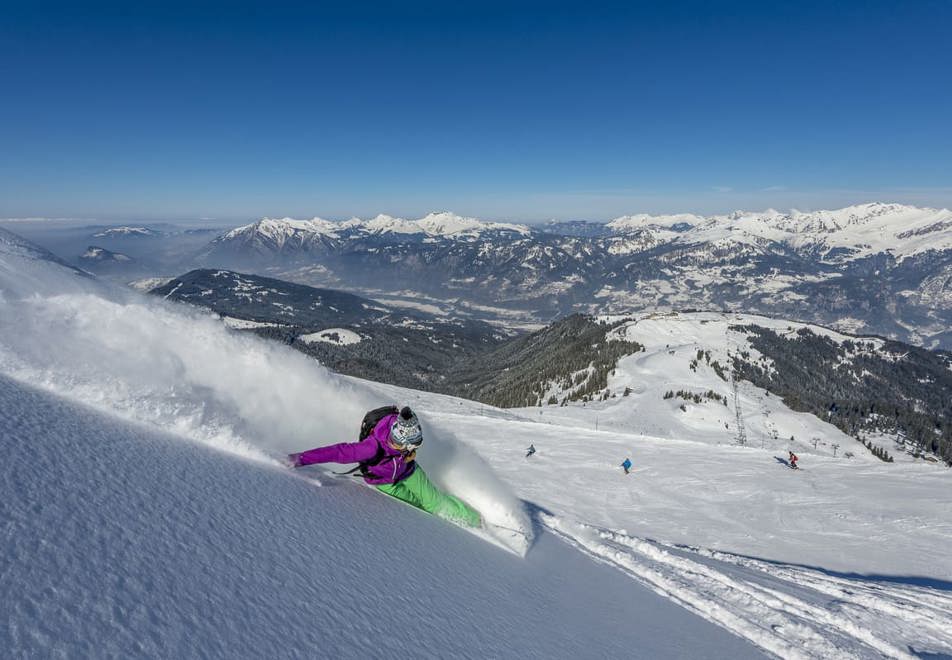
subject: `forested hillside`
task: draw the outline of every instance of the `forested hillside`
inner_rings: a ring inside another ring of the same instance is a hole
[[[481,354],[453,371],[447,379],[447,389],[460,396],[502,407],[520,407],[591,399],[606,388],[608,374],[613,371],[620,358],[642,350],[642,346],[635,342],[607,338],[608,333],[619,324],[600,323],[589,316],[575,314],[554,323],[539,331],[513,340],[494,350]]]
[[[736,375],[781,396],[786,404],[794,410],[810,412],[854,436],[861,431],[878,431],[898,434],[920,452],[931,452],[952,463],[952,354],[930,351],[892,341],[874,340],[883,345],[874,350],[874,341],[860,338],[840,344],[807,328],[785,335],[759,326],[737,325],[730,329],[749,334],[750,345],[764,356],[759,360],[752,359],[748,351],[734,357],[733,365]]]

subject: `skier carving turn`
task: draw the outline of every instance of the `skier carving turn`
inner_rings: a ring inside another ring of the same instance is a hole
[[[408,406],[398,412],[396,407],[389,406],[368,412],[364,418],[358,442],[334,444],[288,455],[288,463],[293,468],[322,463],[359,463],[351,472],[359,472],[366,482],[381,491],[427,512],[475,528],[481,525],[481,517],[478,512],[457,497],[444,493],[431,483],[423,470],[416,462],[416,451],[423,442],[423,431],[416,416]]]

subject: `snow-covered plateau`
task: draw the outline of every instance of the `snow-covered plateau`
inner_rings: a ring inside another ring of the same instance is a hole
[[[748,443],[737,446],[735,398],[707,361],[689,368],[699,344],[736,351],[744,336],[728,326],[752,321],[724,316],[640,317],[618,328],[647,349],[620,361],[610,385],[616,397],[593,403],[511,410],[334,375],[300,352],[230,328],[205,311],[99,283],[10,235],[0,233],[0,554],[0,646],[8,657],[363,657],[386,654],[432,657],[665,657],[904,658],[952,654],[952,472],[929,462],[884,463],[859,450],[846,459],[850,440],[817,418],[793,412],[764,392],[740,383],[736,401],[748,427]],[[523,531],[528,545],[515,553],[318,467],[289,471],[278,460],[287,452],[354,438],[363,411],[391,401],[412,405],[423,421],[426,440],[417,457],[435,483],[476,506],[488,522]],[[684,405],[661,395],[684,387],[727,396]],[[800,454],[801,471],[784,465],[788,448]],[[628,456],[635,466],[627,476],[618,465]]]
[[[318,342],[323,342],[338,345],[352,345],[360,342],[362,338],[358,333],[344,328],[330,328],[318,332],[300,336],[299,339],[307,343]]]

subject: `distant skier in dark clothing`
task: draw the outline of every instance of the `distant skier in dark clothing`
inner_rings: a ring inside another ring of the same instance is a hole
[[[531,456],[535,453],[536,453],[536,450],[533,444],[530,444],[530,445],[527,449],[526,459],[527,458]]]
[[[621,465],[622,469],[623,468],[626,475],[629,474],[632,467],[632,464],[630,458],[626,458],[624,462]]]
[[[799,469],[797,465],[798,458],[796,454],[789,450],[789,464],[792,469]]]

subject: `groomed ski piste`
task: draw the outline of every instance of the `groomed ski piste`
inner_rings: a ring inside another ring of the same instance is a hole
[[[748,427],[748,445],[732,442],[733,408],[710,402],[681,409],[662,393],[679,383],[697,390],[730,386],[702,369],[689,372],[686,357],[700,342],[728,350],[732,339],[715,318],[641,319],[624,332],[645,333],[647,351],[622,360],[610,386],[632,392],[595,404],[513,410],[336,376],[299,352],[226,327],[210,314],[98,285],[0,234],[0,517],[0,645],[10,657],[353,657],[386,653],[436,657],[925,657],[952,653],[952,492],[948,470],[924,463],[884,464],[818,419],[792,412],[748,384],[738,392]],[[289,451],[352,439],[364,410],[381,403],[409,403],[421,416],[427,438],[418,460],[435,482],[476,506],[490,522],[524,531],[525,548],[497,538],[505,548],[318,468],[289,471],[276,459]],[[788,446],[800,454],[803,471],[792,471],[781,462]],[[635,464],[629,476],[618,467],[626,456]],[[532,442],[539,451],[527,460],[524,449]],[[853,443],[854,458],[841,455]]]

